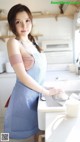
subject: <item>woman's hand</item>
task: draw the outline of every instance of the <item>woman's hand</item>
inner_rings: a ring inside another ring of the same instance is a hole
[[[53,87],[54,88],[50,88],[49,91],[49,96],[54,96],[56,99],[65,101],[66,100],[70,97],[62,90],[61,89],[57,89]]]
[[[49,96],[57,95],[61,93],[63,91],[61,89],[57,89],[53,87],[54,88],[50,88],[48,89],[49,91]]]
[[[54,87],[46,87],[42,89],[42,93],[43,95],[52,96],[60,94],[62,92],[64,92],[62,90]],[[45,88],[46,88],[46,89],[45,90]]]

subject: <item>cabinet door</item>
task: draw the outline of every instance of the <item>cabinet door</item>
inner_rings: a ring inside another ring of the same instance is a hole
[[[64,119],[64,112],[53,112],[51,113],[46,113],[45,122],[45,126],[46,124],[45,129],[45,142],[66,142],[62,139],[63,131],[66,131],[62,128],[66,128],[62,126],[64,125],[62,124]]]
[[[80,142],[80,116],[76,118],[77,117],[71,118],[66,116],[65,113],[59,112],[53,112],[51,113],[46,113],[46,122],[45,137],[45,142]]]
[[[5,105],[5,104],[11,93],[15,83],[15,79],[16,80],[15,76],[10,76],[10,77],[6,75],[5,77],[1,77],[0,80],[0,104],[1,112],[1,116],[0,117],[3,117],[5,113],[6,110]]]

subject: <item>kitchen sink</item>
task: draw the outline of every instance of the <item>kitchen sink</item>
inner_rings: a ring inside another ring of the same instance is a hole
[[[68,95],[68,99],[70,99],[72,97],[76,99],[80,100],[80,80],[67,80],[63,81],[55,81],[51,82],[53,81],[49,82],[45,82],[45,85],[43,86],[48,87],[53,87],[60,88]],[[61,107],[65,104],[66,100],[62,101],[64,100],[59,100],[54,98],[56,97],[49,96],[45,96],[47,106],[52,107],[60,107],[61,105]]]
[[[61,101],[58,102],[54,101],[52,97],[51,96],[49,97],[50,96],[45,96],[46,102],[43,98],[43,100],[39,99],[38,106],[38,119],[39,129],[41,130],[45,130],[45,121],[46,113],[54,113],[55,116],[55,113],[64,113],[65,111],[65,101],[61,102]],[[62,88],[65,92],[66,93],[67,93],[69,97],[68,99],[70,99],[70,97],[75,97],[76,95],[76,100],[80,94],[80,80],[78,79],[74,80],[76,79],[73,80],[69,80],[59,81],[61,80],[53,81],[55,80],[48,82],[50,81],[45,82],[44,85],[46,87],[53,87]]]
[[[67,100],[72,99],[76,99],[80,101],[80,91],[78,90],[74,90],[76,91],[66,91],[66,93],[68,96],[69,97],[65,100],[57,99],[53,96],[45,96],[46,103],[48,107],[61,107],[59,106],[63,107],[65,104]]]

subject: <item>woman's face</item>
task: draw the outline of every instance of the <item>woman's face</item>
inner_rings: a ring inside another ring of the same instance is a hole
[[[18,37],[21,37],[19,38],[24,37],[29,36],[27,35],[31,32],[32,24],[32,23],[28,15],[24,10],[23,12],[21,12],[17,13],[15,20],[15,24],[16,30]]]

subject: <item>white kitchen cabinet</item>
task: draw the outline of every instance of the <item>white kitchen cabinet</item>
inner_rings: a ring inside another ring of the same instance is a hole
[[[0,74],[0,117],[4,117],[5,112],[6,108],[5,109],[5,104],[11,93],[15,83],[16,79],[15,73],[2,73],[4,74]]]
[[[71,51],[60,51],[54,52],[56,51],[52,52],[54,51],[50,52],[45,52],[48,63],[49,64],[69,64],[73,63],[73,52]]]
[[[54,106],[54,103],[53,106],[49,106],[47,102],[47,98],[46,101],[41,101],[43,100],[39,99],[38,106],[38,121],[39,129],[41,130],[45,130],[45,142],[80,142],[80,110],[79,113],[78,117],[71,118],[67,116],[66,115],[66,109],[65,105],[63,106]],[[64,88],[64,90],[70,91],[74,93],[75,92],[77,91],[80,92],[80,80],[76,78],[74,79],[70,78],[70,80],[58,81],[54,81],[54,80],[50,83],[51,82],[46,82],[45,85],[54,85],[52,86],[56,85],[55,86]],[[48,100],[49,102],[49,97]],[[51,103],[51,100],[50,101]]]
[[[56,112],[54,113],[46,113],[46,120],[45,124],[46,122],[45,135],[45,142],[80,142],[80,113],[78,117],[71,118],[66,116],[65,113],[62,113]]]
[[[43,101],[39,100],[38,107],[38,121],[39,129],[41,130],[45,130],[45,142],[80,142],[80,111],[78,117],[70,117],[66,116],[66,107],[56,106],[58,107],[48,107],[46,103],[46,101]]]

